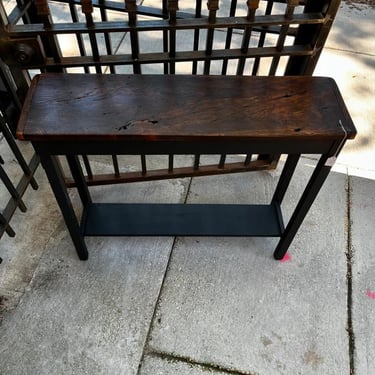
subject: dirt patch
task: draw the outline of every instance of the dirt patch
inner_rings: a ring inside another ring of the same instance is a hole
[[[0,327],[4,318],[5,314],[14,309],[18,304],[21,297],[21,295],[16,293],[15,294],[11,293],[10,293],[6,295],[1,294],[0,297]]]
[[[7,310],[7,306],[8,298],[4,296],[0,295],[0,325],[3,318],[3,313]]]

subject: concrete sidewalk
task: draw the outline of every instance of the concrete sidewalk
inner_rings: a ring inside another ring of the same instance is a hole
[[[289,257],[280,263],[272,259],[276,239],[259,238],[87,238],[90,260],[79,262],[42,169],[37,172],[40,190],[27,192],[28,212],[15,217],[14,225],[17,235],[13,240],[5,236],[0,242],[0,253],[4,260],[0,267],[0,307],[2,311],[0,330],[0,375],[47,374],[202,375],[207,373],[240,375],[304,374],[375,374],[375,264],[372,255],[375,239],[375,141],[372,135],[375,125],[375,42],[373,37],[375,10],[372,6],[343,2],[315,74],[334,77],[341,90],[359,133],[356,140],[348,143],[302,226],[289,251]],[[178,202],[264,202],[269,200],[280,172],[281,164],[276,171],[131,184],[119,187],[94,189],[95,198],[110,201],[113,194],[121,194],[124,201]],[[313,161],[306,156],[299,162],[297,177],[285,201],[294,202],[311,170]],[[7,155],[6,144],[0,142],[1,155]],[[29,153],[29,144],[20,144],[25,153]],[[285,210],[289,213],[293,207],[286,205]],[[109,166],[98,162],[103,170]]]

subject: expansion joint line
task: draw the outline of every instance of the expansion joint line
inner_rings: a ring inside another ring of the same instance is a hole
[[[156,317],[161,298],[164,287],[170,267],[171,262],[173,255],[173,253],[177,243],[177,237],[174,237],[172,245],[170,251],[167,264],[165,270],[164,275],[162,280],[157,298],[155,304],[150,323],[149,327],[143,347],[142,355],[138,366],[137,375],[139,375],[147,350],[148,344],[150,340]],[[184,199],[184,202],[186,205],[188,198],[192,182],[192,178],[190,178],[186,191]]]
[[[353,256],[352,239],[352,190],[350,177],[351,176],[347,175],[347,247],[346,251],[347,265],[347,323],[348,343],[349,357],[350,375],[355,375],[354,361],[355,341],[353,326],[352,313],[352,295],[353,291],[352,284],[352,260]]]
[[[152,331],[154,326],[154,322],[156,318],[157,313],[165,283],[170,266],[171,261],[173,252],[176,245],[176,237],[175,237],[172,244],[170,251],[168,260],[160,287],[158,295],[155,304],[150,323],[146,337],[145,341],[144,342],[142,355],[138,366],[137,375],[139,375],[146,353],[149,341],[150,341]]]

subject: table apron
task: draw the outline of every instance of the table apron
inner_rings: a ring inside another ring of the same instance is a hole
[[[158,141],[152,142],[126,141],[48,141],[48,140],[32,142],[38,153],[45,153],[49,155],[78,155],[82,154],[95,155],[110,155],[114,154],[125,155],[130,155],[145,154],[149,155],[172,154],[180,155],[199,154],[244,154],[248,153],[257,154],[326,154],[330,157],[336,154],[336,145],[346,140],[342,139],[319,140],[320,139],[304,140],[275,140],[237,141],[225,140],[218,142],[203,142],[199,141],[175,142]]]

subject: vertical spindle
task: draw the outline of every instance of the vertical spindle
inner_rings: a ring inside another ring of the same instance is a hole
[[[117,155],[112,155],[112,161],[114,169],[115,176],[117,176],[117,178],[120,174],[118,159]]]
[[[93,174],[89,160],[87,155],[82,155],[82,159],[85,167],[88,178],[91,179],[93,178]]]
[[[281,26],[279,35],[278,40],[276,45],[276,49],[279,53],[283,50],[288,31],[290,26],[289,24],[286,24]],[[287,0],[287,6],[285,12],[285,18],[289,20],[293,18],[294,11],[295,7],[299,5],[299,0]],[[276,56],[274,57],[273,57],[269,73],[270,77],[276,74],[277,68],[280,60],[280,56]]]
[[[244,165],[247,166],[250,164],[252,158],[252,154],[246,154],[245,161],[244,160]]]
[[[200,30],[201,29],[197,28],[194,31],[193,51],[198,51],[199,47],[199,42]],[[202,6],[202,0],[196,0],[195,17],[196,18],[201,18]],[[193,61],[192,66],[192,74],[195,75],[197,74],[198,61]]]
[[[168,159],[168,172],[171,173],[173,172],[174,166],[174,156],[173,154],[169,154]]]
[[[219,8],[219,0],[208,0],[207,5],[207,7],[209,11],[208,21],[210,25],[210,26],[207,31],[206,48],[206,56],[210,56],[212,53],[213,44],[214,36],[214,29],[215,31],[214,25],[216,22],[216,13]],[[210,72],[211,59],[210,58],[206,58],[204,65],[204,74],[209,74]]]
[[[169,34],[168,30],[164,29],[163,32],[163,51],[164,53],[168,53],[169,39]],[[162,0],[162,12],[164,20],[169,18],[168,13],[168,6],[167,1],[169,0]],[[169,72],[169,64],[166,60],[163,65],[164,67],[164,74],[168,74]]]
[[[229,49],[231,48],[231,44],[233,32],[233,28],[231,27],[227,29],[226,41],[225,44],[225,49]],[[237,0],[232,0],[231,3],[229,16],[231,17],[235,17],[235,14],[237,6]],[[228,58],[224,58],[223,60],[222,71],[221,75],[226,75],[227,73],[228,62]]]
[[[222,169],[225,167],[226,155],[227,154],[221,154],[219,164],[219,168]]]
[[[107,32],[104,33],[105,43],[107,55],[111,55],[113,54],[112,49],[112,45],[110,36],[111,35]],[[99,0],[100,10],[101,19],[103,22],[107,22],[108,20],[105,4],[105,0]],[[111,73],[115,73],[115,69],[114,65],[110,65],[109,68]]]
[[[173,26],[176,24],[177,16],[178,4],[178,0],[168,0],[167,5],[168,3],[169,21],[170,26],[169,39],[169,58],[174,59],[176,55],[176,30]],[[175,74],[175,63],[174,61],[170,61],[170,69],[169,73],[171,74]]]
[[[246,61],[246,55],[248,51],[251,36],[252,30],[252,26],[251,26],[244,28],[243,38],[242,40],[241,51],[244,56],[239,59],[237,70],[237,75],[242,75],[243,73]],[[247,16],[247,20],[251,22],[254,21],[256,11],[259,7],[259,0],[248,0],[247,3],[248,9]]]
[[[96,39],[96,35],[94,30],[93,29],[94,25],[93,14],[94,10],[92,2],[92,0],[81,0],[82,13],[85,15],[87,28],[89,29],[88,33],[92,52],[93,57],[94,61],[98,62],[100,60],[98,44]],[[96,64],[95,67],[97,73],[102,73],[100,65]]]
[[[258,56],[254,61],[252,72],[252,75],[257,75],[259,70],[260,63],[260,59]],[[258,47],[261,48],[264,46],[265,40],[267,35],[267,31],[261,31],[259,38]],[[274,1],[273,0],[269,0],[267,3],[266,9],[265,11],[265,15],[271,15],[274,3]]]
[[[141,67],[138,61],[139,55],[139,43],[138,32],[136,28],[137,18],[137,7],[136,0],[125,0],[125,7],[128,14],[128,22],[131,27],[130,34],[132,54],[133,64],[133,70],[135,74],[141,74]]]
[[[82,39],[82,34],[78,33],[76,33],[76,37],[79,51],[81,56],[86,56],[86,50],[84,44],[83,37]],[[76,6],[76,5],[71,2],[70,1],[69,6],[70,12],[73,24],[79,22]],[[86,66],[84,66],[84,71],[85,73],[89,73],[89,68]]]
[[[194,170],[198,170],[199,169],[200,161],[200,154],[196,154],[194,158]]]
[[[48,33],[46,35],[42,35],[41,38],[43,44],[44,50],[47,56],[52,56],[55,63],[61,63],[61,52],[57,38],[54,34]],[[40,20],[43,24],[45,29],[52,29],[52,23],[49,6],[47,0],[34,0],[34,3],[38,20],[37,22]],[[50,71],[61,72],[62,70],[54,67],[49,69]]]
[[[141,155],[141,163],[142,175],[146,175],[147,173],[147,169],[146,158],[145,154],[141,154],[140,157]]]

